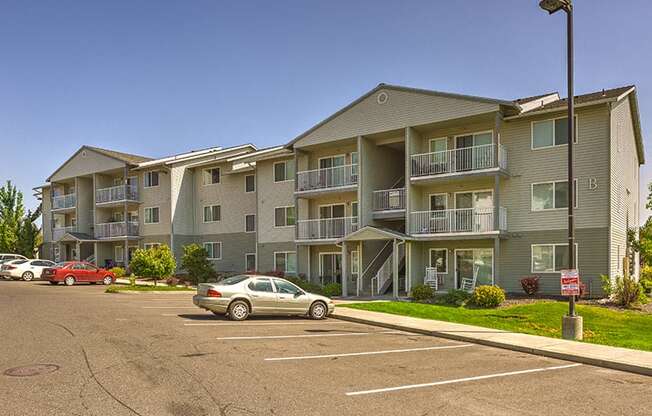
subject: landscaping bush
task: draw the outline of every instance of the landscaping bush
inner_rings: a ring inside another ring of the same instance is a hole
[[[647,266],[642,267],[640,271],[639,283],[640,283],[646,293],[652,292],[652,266],[645,265]]]
[[[482,285],[475,288],[470,302],[477,306],[487,308],[494,308],[498,306],[505,301],[506,297],[503,289],[497,286],[486,285]]]
[[[300,287],[302,289],[307,292],[318,294],[324,294],[324,289],[319,285],[310,282],[300,277],[296,276],[277,276],[289,281]],[[341,287],[340,292],[341,294]]]
[[[208,281],[216,278],[217,274],[208,258],[208,253],[204,247],[198,244],[190,244],[184,246],[181,267],[183,269],[188,273],[188,280],[195,284]]]
[[[431,286],[425,285],[416,285],[412,290],[412,296],[415,301],[423,301],[432,299],[434,296],[434,292]]]
[[[338,283],[330,283],[332,284],[328,284],[323,287],[323,294],[328,297],[341,296],[342,294],[342,285]]]
[[[455,289],[450,289],[446,294],[441,297],[441,302],[445,304],[451,305],[462,306],[467,303],[467,301],[471,298],[471,294],[463,290]]]
[[[627,308],[634,307],[648,302],[648,299],[644,292],[643,286],[632,277],[627,275],[624,277],[616,276],[615,282],[611,282],[609,276],[603,275],[601,277],[603,284],[603,291],[618,305]]]
[[[115,278],[123,278],[126,274],[126,272],[124,268],[120,267],[114,267],[109,270],[109,271],[113,273],[115,276]]]
[[[521,285],[523,289],[526,294],[531,296],[536,294],[539,290],[539,276],[530,276],[532,277],[527,277],[520,280]]]
[[[137,249],[134,253],[130,265],[132,272],[141,277],[148,278],[153,278],[155,287],[158,279],[170,277],[176,268],[176,262],[167,244],[149,249]]]

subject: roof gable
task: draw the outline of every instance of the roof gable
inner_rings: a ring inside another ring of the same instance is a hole
[[[115,157],[110,156],[103,152],[99,152],[94,148],[87,146],[83,146],[59,167],[47,180],[49,182],[61,181],[79,176],[83,176],[95,173],[124,167],[128,163]]]

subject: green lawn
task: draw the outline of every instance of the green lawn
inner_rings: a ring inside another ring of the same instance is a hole
[[[137,285],[133,286],[129,285],[111,285],[107,287],[105,293],[116,293],[122,291],[137,291],[141,292],[156,291],[158,292],[163,291],[194,291],[197,289],[179,286],[165,286],[159,285],[155,286],[151,285]]]
[[[561,338],[561,318],[567,311],[567,302],[542,301],[540,302],[497,309],[483,309],[401,302],[385,302],[339,305],[337,306],[436,320],[467,324],[516,332]],[[577,312],[584,317],[584,341],[592,343],[652,351],[652,315],[634,311],[619,311],[595,306],[577,305]]]

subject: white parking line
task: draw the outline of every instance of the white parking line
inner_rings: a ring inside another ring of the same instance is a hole
[[[471,377],[428,383],[401,386],[361,391],[350,392],[344,393],[348,396],[352,396],[374,394],[402,390],[437,386],[442,385],[459,383],[502,377],[512,376],[531,373],[558,370],[580,366],[583,364],[575,363],[577,364],[572,364],[557,366],[532,369],[493,374]]]
[[[251,322],[252,323],[233,322],[216,322],[194,323],[184,323],[184,326],[231,326],[235,325],[240,326],[255,326],[278,325],[314,325],[337,324],[352,324],[349,322],[345,322],[330,321],[326,322],[264,322],[257,323]]]
[[[474,346],[474,344],[460,344],[456,345],[452,345],[429,347],[391,350],[371,351],[365,352],[347,353],[335,354],[319,355],[301,356],[287,357],[265,358],[265,361],[279,361],[296,360],[317,359],[326,358],[345,357],[352,356],[373,355],[393,353],[403,353],[408,352],[423,351],[447,349],[461,348]]]
[[[381,334],[400,334],[403,332],[397,331],[380,331],[376,332],[364,332],[346,333],[324,334],[314,334],[292,335],[266,336],[252,336],[230,337],[221,337],[215,338],[218,340],[248,340],[271,339],[280,339],[299,338],[322,337],[331,337],[354,336],[374,335]]]
[[[189,309],[198,310],[198,308],[194,306],[193,307],[173,306],[144,306],[141,308],[146,309]]]

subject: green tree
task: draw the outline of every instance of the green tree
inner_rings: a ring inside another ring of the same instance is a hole
[[[183,253],[181,268],[187,271],[190,279],[195,284],[208,281],[210,279],[216,276],[216,273],[208,259],[208,253],[206,249],[198,244],[190,244],[183,247],[184,255]]]
[[[24,215],[23,197],[22,193],[18,191],[16,187],[11,184],[11,181],[7,181],[6,185],[0,188],[0,252],[16,253],[17,249],[18,237]]]
[[[35,224],[36,220],[41,216],[41,205],[33,212],[30,209],[21,221],[18,229],[16,247],[16,252],[29,258],[33,258],[42,240],[41,229]]]
[[[158,279],[170,277],[174,272],[176,268],[176,263],[170,249],[166,244],[148,249],[137,249],[134,253],[129,266],[132,272],[138,276],[141,277],[154,279],[154,283],[156,286]]]

